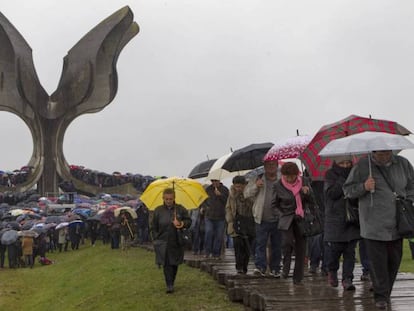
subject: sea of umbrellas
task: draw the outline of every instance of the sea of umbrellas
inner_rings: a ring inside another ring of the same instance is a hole
[[[15,205],[11,205],[3,201],[0,205],[0,240],[2,245],[8,245],[16,242],[19,237],[24,236],[38,237],[41,233],[48,234],[53,230],[57,230],[77,224],[83,226],[92,220],[104,225],[111,225],[116,221],[121,211],[129,213],[132,218],[138,218],[135,211],[140,202],[137,198],[130,195],[102,194],[95,197],[90,197],[82,195],[75,195],[73,203],[69,203],[66,194],[59,197],[42,197],[33,191],[29,191],[20,197],[21,200]]]

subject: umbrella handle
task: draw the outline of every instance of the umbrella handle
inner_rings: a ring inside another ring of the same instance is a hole
[[[179,225],[174,224],[177,229],[183,228],[184,226],[184,222],[181,221],[180,223],[178,219],[177,220],[176,208],[174,208],[174,221],[179,222]]]
[[[127,227],[128,227],[131,238],[135,237],[134,236],[134,235],[128,221],[126,219]]]

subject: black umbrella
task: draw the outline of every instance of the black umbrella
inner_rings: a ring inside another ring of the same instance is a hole
[[[1,237],[1,243],[4,245],[9,245],[17,241],[18,237],[18,232],[15,230],[6,230],[8,231],[4,231]]]
[[[231,155],[224,163],[221,168],[231,172],[237,171],[254,169],[262,165],[263,165],[263,158],[271,147],[273,146],[273,143],[262,143],[258,144],[251,144],[249,145],[234,151]]]
[[[210,160],[204,161],[196,165],[191,171],[188,176],[188,178],[192,178],[195,179],[205,177],[207,176],[211,167],[215,162],[218,159],[214,159]]]

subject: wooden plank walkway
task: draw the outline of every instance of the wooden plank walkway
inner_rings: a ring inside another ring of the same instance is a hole
[[[227,288],[229,299],[234,302],[243,304],[246,310],[276,310],[291,311],[295,310],[308,311],[363,311],[378,310],[374,304],[369,282],[360,282],[361,270],[361,265],[355,265],[354,278],[355,291],[344,291],[341,284],[335,289],[327,284],[327,277],[319,274],[309,274],[305,268],[304,285],[293,285],[291,277],[287,279],[278,279],[268,276],[253,276],[254,265],[251,261],[247,275],[238,275],[235,268],[234,255],[232,248],[226,250],[221,260],[205,259],[201,256],[196,256],[188,252],[185,256],[185,261],[189,266],[200,269],[212,275],[215,280]],[[391,303],[387,310],[400,311],[414,310],[414,274],[406,273],[399,273],[392,292]]]

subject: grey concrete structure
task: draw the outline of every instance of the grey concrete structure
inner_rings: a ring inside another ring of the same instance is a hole
[[[58,192],[58,182],[59,176],[64,180],[72,180],[68,164],[63,153],[63,141],[66,130],[72,121],[79,116],[86,113],[95,113],[101,110],[113,100],[116,94],[118,81],[116,67],[117,60],[122,49],[139,31],[139,27],[133,20],[133,14],[129,7],[124,7],[107,18],[85,35],[65,56],[62,74],[59,84],[55,92],[49,96],[39,82],[33,62],[32,50],[25,40],[0,11],[0,110],[7,111],[15,114],[22,119],[29,128],[33,139],[33,152],[28,165],[35,168],[26,183],[16,185],[14,191],[25,191],[37,184],[38,192],[42,194]],[[74,180],[75,186],[82,186],[79,181]]]

